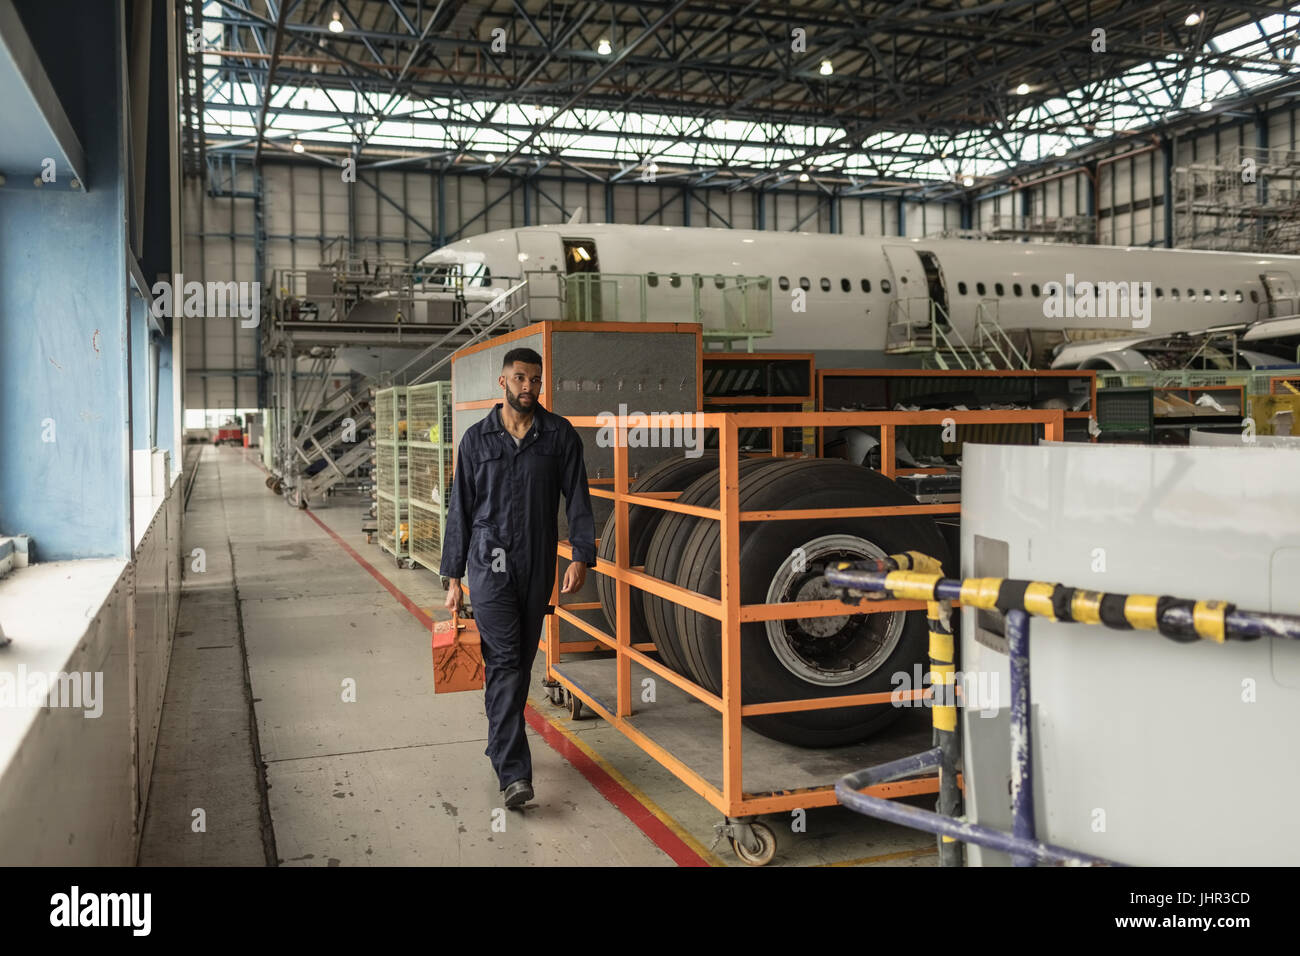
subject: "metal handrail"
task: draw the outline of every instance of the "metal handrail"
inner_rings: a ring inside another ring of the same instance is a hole
[[[907,330],[907,343],[925,345],[933,351],[942,368],[950,367],[942,360],[945,350],[963,371],[989,367],[985,362],[981,362],[976,350],[971,348],[951,321],[946,311],[938,302],[926,295],[893,299],[890,303],[890,320],[888,324],[886,348],[889,347],[893,330],[901,326]],[[926,303],[927,320],[925,324],[914,321],[911,315],[911,304],[914,300]],[[913,330],[925,333],[919,340]],[[902,321],[893,320],[898,313],[904,317]]]
[[[991,316],[988,302],[996,303],[997,299],[984,299],[977,303],[976,322],[976,337],[977,347],[984,349],[987,340],[1008,368],[1029,369],[1031,366],[1027,358],[1021,354],[1008,333],[1002,327],[995,316]]]
[[[649,322],[655,296],[679,295],[683,299],[690,297],[690,321],[701,323],[706,338],[757,338],[772,334],[771,278],[766,276],[726,275],[718,273],[654,274],[656,284],[651,286],[648,273],[572,273],[556,275],[558,295],[545,297],[560,299],[560,314],[578,321]],[[720,297],[724,304],[734,304],[739,315],[739,328],[728,328],[724,308],[720,314],[706,315],[707,298],[710,294]],[[597,299],[593,292],[609,286],[615,315],[610,316],[605,292]],[[626,310],[620,309],[621,300],[635,300]],[[761,300],[752,303],[749,298],[756,290]],[[730,296],[740,292],[738,303]]]
[[[857,812],[941,836],[941,862],[956,866],[956,853],[943,851],[960,841],[1011,854],[1017,867],[1046,862],[1097,865],[1113,862],[1039,841],[1035,836],[1032,789],[1033,771],[1029,709],[1029,617],[1040,616],[1055,621],[1099,625],[1118,630],[1155,630],[1178,643],[1244,641],[1267,637],[1300,640],[1300,615],[1244,611],[1225,601],[1195,601],[1167,596],[1110,594],[1053,583],[993,578],[949,579],[929,570],[914,572],[913,567],[933,568],[937,561],[911,552],[873,561],[845,562],[825,572],[828,584],[842,589],[842,600],[857,605],[865,594],[904,600],[924,600],[941,615],[942,628],[930,627],[936,685],[945,693],[933,710],[940,747],[845,776],[834,786],[838,801]],[[940,767],[940,806],[955,806],[956,780],[954,747],[957,732],[951,628],[947,626],[953,600],[974,608],[1006,611],[1010,661],[1012,833],[971,823],[954,815],[898,806],[859,791],[931,767]],[[936,661],[936,631],[947,631],[948,659]]]

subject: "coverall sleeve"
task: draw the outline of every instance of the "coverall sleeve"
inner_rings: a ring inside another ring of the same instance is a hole
[[[594,522],[586,473],[582,442],[576,431],[571,428],[567,432],[563,478],[563,490],[566,500],[569,540],[573,550],[573,560],[594,568],[596,560],[596,552],[594,542]]]
[[[446,512],[446,522],[439,573],[449,578],[460,579],[465,575],[470,535],[476,503],[476,496],[472,478],[473,470],[468,447],[469,443],[463,437],[458,450],[453,476],[452,486]]]

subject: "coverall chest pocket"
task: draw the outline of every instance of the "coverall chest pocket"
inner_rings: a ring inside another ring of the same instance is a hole
[[[562,449],[558,437],[553,433],[544,433],[536,440],[523,457],[528,460],[526,466],[530,481],[536,483],[537,487],[549,491],[558,481],[562,466]]]
[[[476,450],[474,480],[480,504],[479,515],[488,514],[499,515],[502,507],[505,503],[502,494],[509,482],[510,464],[500,443],[489,440],[483,442]]]

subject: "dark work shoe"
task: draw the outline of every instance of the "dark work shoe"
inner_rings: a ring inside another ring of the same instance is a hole
[[[509,784],[504,791],[505,806],[512,809],[522,806],[535,797],[530,780],[520,779]]]

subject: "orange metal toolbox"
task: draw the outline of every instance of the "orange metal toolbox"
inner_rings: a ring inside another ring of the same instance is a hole
[[[482,689],[484,685],[484,667],[477,627],[472,619],[463,619],[457,614],[453,614],[452,620],[434,623],[432,630],[432,650],[435,694]]]

